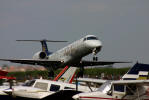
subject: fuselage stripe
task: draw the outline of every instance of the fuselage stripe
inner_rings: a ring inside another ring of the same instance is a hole
[[[109,98],[97,97],[78,97],[80,98],[93,99],[100,99],[98,100],[102,99],[115,100],[128,100],[126,99],[121,99]]]
[[[57,81],[68,69],[70,67],[66,66],[61,72],[62,73],[59,73],[55,79],[52,81]]]

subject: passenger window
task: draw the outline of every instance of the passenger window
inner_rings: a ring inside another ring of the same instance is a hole
[[[35,80],[30,80],[32,81],[29,81],[22,85],[25,86],[32,86],[35,82]]]
[[[59,91],[60,87],[61,86],[57,85],[51,84],[50,91]]]
[[[123,92],[124,92],[124,85],[114,85],[114,91]]]
[[[33,87],[45,90],[47,90],[48,84],[49,83],[46,83],[36,82],[35,86]]]

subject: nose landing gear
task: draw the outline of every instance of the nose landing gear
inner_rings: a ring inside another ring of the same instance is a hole
[[[96,56],[94,56],[93,59],[93,61],[98,61],[98,57]]]
[[[98,61],[98,57],[96,55],[97,53],[96,48],[95,48],[92,53],[93,53],[93,61]]]

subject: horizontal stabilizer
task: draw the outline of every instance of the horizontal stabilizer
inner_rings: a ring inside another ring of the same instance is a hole
[[[77,81],[82,82],[95,83],[97,83],[102,84],[106,82],[107,80],[98,79],[86,78],[78,78]]]
[[[127,61],[129,62],[125,61],[127,62],[123,61],[90,61],[82,60],[80,63],[80,65],[85,66],[92,66],[105,65],[112,65],[116,63],[133,63],[131,62]]]
[[[61,41],[49,40],[44,39],[42,40],[15,40],[18,41],[25,41],[38,42],[43,42],[41,41],[50,42],[69,42],[67,41]]]

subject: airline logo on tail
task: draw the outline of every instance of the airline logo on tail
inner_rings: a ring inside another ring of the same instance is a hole
[[[42,47],[42,52],[45,52],[47,56],[51,53],[48,51],[48,47],[47,46],[46,40],[42,40],[41,42],[40,40]]]
[[[149,65],[148,64],[144,64],[136,63],[122,78],[124,80],[146,80],[148,78],[149,70]]]

